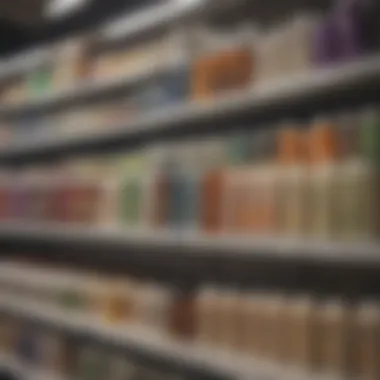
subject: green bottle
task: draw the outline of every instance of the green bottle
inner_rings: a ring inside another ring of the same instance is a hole
[[[119,202],[120,218],[122,223],[131,227],[137,227],[143,220],[143,206],[145,189],[143,177],[145,171],[144,166],[144,155],[135,155],[131,156],[128,156],[123,163],[120,195]]]
[[[378,111],[374,109],[370,109],[364,113],[363,118],[361,129],[361,142],[363,155],[369,162],[372,165],[378,170],[380,166],[380,115]]]
[[[365,202],[366,207],[363,210],[363,214],[361,217],[367,225],[368,233],[369,237],[376,238],[378,237],[380,230],[379,196],[380,182],[380,126],[380,114],[378,110],[374,108],[366,111],[363,115],[361,127],[361,143],[363,158],[365,160],[369,173],[368,178],[362,183],[361,190],[361,196]]]

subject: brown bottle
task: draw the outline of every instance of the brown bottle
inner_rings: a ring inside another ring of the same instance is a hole
[[[380,354],[380,305],[374,302],[367,302],[359,307],[356,317],[356,336],[355,343],[356,343],[354,355],[352,359],[355,364],[356,362],[356,375],[363,379],[376,380],[380,378],[380,364],[379,360]]]
[[[322,339],[321,343],[322,345],[321,355],[322,359],[322,370],[333,375],[344,376],[348,374],[350,365],[349,358],[350,331],[351,317],[351,311],[345,304],[339,301],[331,301],[323,305],[321,312],[321,324],[322,328],[320,332]]]
[[[262,328],[261,317],[261,305],[262,295],[253,293],[247,297],[246,302],[246,320],[247,318],[246,327],[246,351],[254,357],[260,357],[261,337]]]
[[[318,318],[314,302],[308,297],[302,297],[294,300],[289,307],[288,318],[290,318],[290,327],[287,334],[291,347],[289,358],[289,363],[294,366],[303,370],[312,372],[313,368],[313,362],[315,359],[317,353],[316,351],[319,337],[318,336],[318,332],[315,328],[315,319]]]
[[[205,144],[202,154],[204,157],[204,165],[205,169],[202,177],[200,181],[201,186],[200,205],[200,220],[201,230],[206,233],[217,233],[221,231],[223,226],[224,199],[225,179],[225,167],[224,163],[225,157],[225,143],[223,139],[220,140],[210,141]]]
[[[247,87],[251,82],[251,78],[253,70],[253,58],[251,52],[247,49],[231,49],[200,58],[195,64],[193,71],[192,92],[194,99],[200,99],[209,98],[229,91]]]
[[[195,306],[194,295],[188,292],[178,291],[174,296],[169,317],[169,328],[172,334],[176,337],[183,339],[191,339],[194,337],[195,327]]]
[[[197,339],[201,344],[210,345],[215,344],[216,336],[215,332],[217,328],[219,313],[217,308],[218,304],[218,298],[217,291],[211,288],[205,288],[201,289],[196,298],[195,312],[196,320],[195,318],[196,326],[196,335]]]

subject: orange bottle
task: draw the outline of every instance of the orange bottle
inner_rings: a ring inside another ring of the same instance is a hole
[[[200,181],[201,192],[200,199],[200,223],[202,231],[208,233],[217,233],[221,231],[223,224],[224,191],[225,187],[225,167],[224,163],[225,157],[225,143],[223,139],[206,142],[200,154],[204,156],[203,163],[204,161],[205,169],[203,175]]]
[[[213,169],[205,174],[202,183],[201,212],[201,222],[203,231],[215,233],[220,231],[222,224],[223,195],[223,190],[224,178],[222,169]]]
[[[195,63],[193,69],[192,92],[194,99],[200,99],[209,98],[219,94],[238,89],[247,87],[251,83],[253,71],[253,58],[251,53],[248,49],[240,48],[232,48],[210,55],[202,57]]]

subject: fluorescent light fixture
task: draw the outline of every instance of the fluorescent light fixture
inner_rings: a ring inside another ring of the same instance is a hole
[[[59,18],[65,16],[78,10],[83,6],[91,0],[51,0],[47,3],[46,10],[46,14],[48,18]]]
[[[121,37],[130,34],[137,33],[155,25],[158,25],[167,22],[188,12],[200,5],[205,0],[169,0],[159,5],[149,6],[140,11],[133,13],[128,13],[114,20],[103,29],[103,36],[107,39],[112,39]]]

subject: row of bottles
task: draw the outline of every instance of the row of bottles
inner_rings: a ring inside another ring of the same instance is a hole
[[[233,88],[246,86],[250,80],[255,78],[259,80],[282,76],[315,66],[348,60],[375,50],[379,47],[377,18],[379,11],[376,1],[348,0],[334,2],[328,11],[323,14],[307,11],[305,6],[291,18],[271,28],[264,28],[247,14],[238,22],[230,22],[218,27],[204,19],[171,26],[166,34],[158,33],[149,38],[123,44],[117,44],[116,48],[100,49],[96,35],[70,38],[50,47],[52,54],[48,55],[44,65],[24,78],[4,87],[2,97],[7,102],[19,101],[27,96],[38,97],[49,91],[77,85],[76,83],[126,75],[137,75],[143,71],[147,71],[171,61],[183,61],[195,59],[192,80],[195,95],[201,97],[215,94]]]
[[[280,78],[307,72],[317,67],[344,62],[374,51],[379,47],[377,25],[374,21],[379,12],[375,1],[350,0],[338,1],[326,15],[307,15],[302,13],[275,27],[258,31],[252,20],[217,28],[197,21],[185,27],[174,27],[170,33],[158,36],[151,41],[139,42],[121,48],[101,50],[94,48],[92,39],[81,38],[66,41],[52,48],[53,58],[41,68],[17,80],[3,85],[0,92],[1,102],[15,104],[62,90],[86,82],[101,81],[111,77],[140,76],[142,72],[152,73],[151,78],[108,101],[100,100],[84,105],[64,108],[64,112],[41,112],[2,119],[0,123],[0,146],[21,145],[47,138],[66,138],[72,135],[95,134],[124,125],[131,119],[162,107],[169,107],[179,102],[201,101],[239,90],[249,90],[256,85]]]
[[[311,374],[326,374],[341,377],[376,380],[380,377],[378,358],[380,347],[380,305],[376,299],[348,300],[338,296],[331,298],[304,293],[289,293],[256,289],[211,285],[201,285],[191,293],[181,295],[168,287],[163,293],[163,287],[151,282],[147,292],[145,283],[125,279],[121,287],[121,280],[97,276],[96,281],[87,273],[67,272],[49,267],[22,266],[18,264],[3,267],[0,276],[2,293],[1,297],[26,306],[38,306],[37,310],[54,311],[66,311],[65,318],[76,318],[80,315],[103,324],[122,330],[127,326],[137,335],[154,337],[158,332],[167,344],[174,343],[211,352],[230,355],[230,360],[240,357],[245,362],[254,359],[259,363],[267,363],[291,372]],[[61,355],[61,344],[47,340],[49,350],[36,346],[37,352],[31,352],[32,345],[21,344],[17,346],[28,359],[41,360],[41,352],[57,365],[63,363],[55,355]],[[0,319],[0,340],[3,350],[15,336],[12,318],[5,323]],[[167,329],[158,326],[163,321]],[[70,294],[67,288],[71,285]]]
[[[53,267],[40,267],[27,265],[17,265],[3,266],[0,272],[0,286],[1,296],[24,304],[30,304],[43,308],[48,313],[58,311],[68,318],[79,314],[97,321],[101,324],[123,328],[128,326],[134,331],[157,336],[163,336],[167,339],[174,338],[185,341],[193,339],[195,326],[194,313],[194,296],[188,291],[183,291],[174,287],[147,279],[138,280],[134,278],[125,276],[108,276],[89,272],[69,271]]]
[[[317,117],[313,120],[300,123],[284,122],[276,130],[272,127],[255,132],[237,133],[200,141],[179,142],[165,145],[153,146],[136,153],[70,162],[48,167],[31,169],[18,173],[3,173],[0,179],[0,219],[8,221],[52,221],[66,224],[130,229],[155,232],[162,231],[233,235],[317,238],[325,240],[358,240],[377,239],[379,231],[378,204],[379,185],[378,166],[380,162],[380,121],[377,110],[372,109],[330,117]]]
[[[350,304],[342,298],[336,298],[321,300],[309,295],[293,295],[260,291],[240,291],[232,289],[219,289],[213,286],[202,290],[197,298],[198,338],[206,346],[256,358],[265,363],[271,363],[281,368],[287,368],[303,373],[321,373],[346,378],[379,379],[380,369],[377,358],[380,350],[380,304],[374,300]]]
[[[179,380],[188,380],[192,377],[177,374],[170,369],[164,370],[151,367],[147,364],[136,363],[121,352],[116,352],[100,345],[86,343],[62,333],[42,328],[4,316],[0,316],[0,354],[7,355],[4,357],[11,357],[22,363],[30,371],[25,375],[30,375],[35,370],[40,374],[53,375],[63,379],[94,380],[102,380],[106,378],[110,380],[158,380],[162,379]]]

